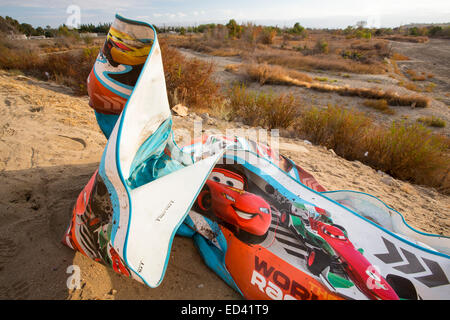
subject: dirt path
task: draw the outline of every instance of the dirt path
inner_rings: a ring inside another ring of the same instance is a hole
[[[87,97],[73,97],[67,88],[23,77],[0,73],[0,106],[2,114],[0,121],[0,260],[0,298],[13,299],[240,299],[239,295],[207,268],[190,239],[175,237],[166,276],[160,287],[152,289],[117,274],[105,267],[62,245],[60,240],[68,224],[73,204],[80,191],[98,166],[106,141],[98,128],[93,112],[87,103]],[[344,160],[325,148],[310,145],[299,140],[282,138],[280,142],[281,151],[314,175],[324,187],[331,190],[350,189],[371,193],[402,212],[410,224],[422,231],[450,235],[450,198],[437,193],[431,189],[414,186],[381,175],[361,163]],[[67,268],[72,265],[80,265],[83,289],[71,291],[66,288]],[[224,133],[228,127],[249,128],[243,125],[214,119],[205,126],[207,130],[219,130]],[[192,130],[195,114],[185,118],[174,117],[174,128]]]
[[[391,42],[393,50],[402,54],[410,58],[410,60],[400,61],[398,63],[402,70],[411,69],[415,70],[418,73],[424,72],[433,76],[429,81],[437,85],[433,91],[433,96],[439,99],[448,106],[450,106],[450,64],[447,62],[450,61],[450,40],[446,39],[430,39],[428,43]]]
[[[363,106],[365,99],[355,97],[341,96],[335,93],[320,92],[300,87],[281,85],[267,85],[261,86],[255,82],[250,82],[243,76],[225,70],[226,66],[232,64],[238,64],[242,63],[242,59],[238,57],[225,57],[213,56],[197,52],[187,49],[178,49],[182,54],[189,58],[195,58],[216,64],[215,80],[226,86],[236,81],[247,82],[249,89],[259,90],[263,90],[267,92],[286,93],[291,93],[302,101],[305,106],[310,106],[325,107],[330,104],[337,105],[350,109],[354,109],[368,114],[372,117],[379,123],[385,125],[391,125],[392,121],[406,121],[412,123],[416,122],[420,117],[427,117],[436,116],[446,121],[447,126],[443,128],[431,128],[434,132],[450,136],[450,108],[446,105],[448,89],[443,88],[433,93],[424,92],[419,93],[433,98],[429,108],[391,107],[396,111],[395,115],[384,114]],[[403,94],[417,95],[419,92],[412,91],[398,85],[398,80],[388,75],[370,75],[330,72],[311,72],[301,71],[313,78],[327,79],[326,83],[338,86],[347,86],[357,88],[378,88],[388,91],[393,91]],[[444,72],[439,76],[425,83],[446,81],[448,86],[449,75]],[[415,46],[411,51],[418,52],[422,51],[420,47]]]

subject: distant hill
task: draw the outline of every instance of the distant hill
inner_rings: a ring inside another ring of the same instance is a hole
[[[400,28],[402,28],[407,29],[416,27],[417,28],[437,27],[441,27],[443,28],[450,27],[450,22],[448,23],[412,23],[405,25],[400,26]]]

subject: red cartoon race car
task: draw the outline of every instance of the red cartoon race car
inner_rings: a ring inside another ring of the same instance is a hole
[[[335,288],[344,282],[340,283],[336,280],[339,276],[335,272],[341,273],[339,270],[343,271],[359,289],[363,293],[371,299],[396,300],[400,299],[397,294],[385,279],[381,276],[377,270],[364,256],[361,251],[356,249],[353,244],[348,238],[346,230],[342,227],[333,223],[332,219],[321,208],[311,208],[307,210],[306,206],[301,204],[294,204],[290,214],[285,213],[280,216],[281,222],[296,233],[309,249],[309,253],[306,260],[307,266],[310,272],[317,276],[322,276],[329,282],[335,279]]]
[[[311,225],[312,229],[317,231],[317,234],[325,240],[332,248],[346,271],[357,287],[369,297],[373,299],[388,300],[399,300],[398,296],[385,279],[381,276],[377,270],[363,255],[360,251],[358,251],[350,241],[343,229],[335,225],[331,225],[311,219]],[[308,267],[314,262],[314,251],[312,251],[308,258]]]
[[[244,178],[238,174],[228,170],[220,168],[215,168],[209,177],[202,192],[198,195],[197,204],[202,212],[211,212],[218,218],[223,221],[236,227],[239,231],[243,231],[252,235],[261,236],[266,234],[271,222],[271,210],[269,204],[262,198],[254,194],[245,191],[246,182]]]

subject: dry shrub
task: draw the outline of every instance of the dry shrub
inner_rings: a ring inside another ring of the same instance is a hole
[[[394,60],[390,60],[393,68],[394,73],[398,75],[403,77],[403,74],[398,65],[396,61]]]
[[[232,119],[241,119],[245,124],[256,126],[262,126],[270,129],[277,128],[286,128],[293,124],[299,113],[299,101],[291,94],[276,94],[270,93],[249,91],[244,85],[233,85],[229,91],[229,105]]]
[[[258,124],[261,119],[261,109],[255,103],[257,95],[254,91],[248,91],[245,85],[234,84],[229,90],[228,93],[230,111],[232,119],[241,119],[244,123],[252,125]]]
[[[318,82],[312,82],[312,79],[308,75],[276,66],[272,66],[265,63],[259,64],[245,64],[244,69],[251,80],[257,81],[262,85],[266,83],[272,84],[293,85],[307,88],[321,92],[333,92],[343,96],[355,96],[367,99],[385,100],[389,105],[396,106],[412,106],[422,108],[427,107],[431,100],[427,97],[415,94],[401,95],[394,91],[386,91],[376,88],[354,88],[346,86],[339,86],[322,83],[319,82],[327,81],[327,78],[315,78]]]
[[[38,64],[40,60],[38,54],[34,51],[30,49],[25,48],[21,49],[6,39],[2,39],[0,43],[0,68],[8,70],[21,70],[23,71],[31,69]],[[4,35],[0,34],[0,37],[4,37]]]
[[[431,127],[440,128],[442,128],[446,126],[446,122],[442,119],[438,117],[432,116],[430,117],[420,117],[417,121]]]
[[[427,78],[426,77],[423,73],[422,75],[417,74],[417,72],[411,69],[408,69],[406,72],[411,78],[414,81],[423,81]]]
[[[417,76],[412,78],[413,81],[424,81],[426,80],[426,76],[424,75],[417,75]]]
[[[211,78],[214,71],[214,64],[203,62],[197,59],[187,59],[176,49],[168,46],[165,42],[160,42],[161,47],[166,83],[170,105],[173,106],[178,103],[182,103],[191,108],[202,110],[210,109],[214,104],[221,103],[222,97],[220,94],[220,86]]]
[[[226,28],[224,29],[216,29],[210,30],[202,35],[191,35],[187,36],[169,35],[161,35],[160,40],[166,43],[170,46],[189,49],[200,52],[216,56],[236,56],[240,55],[243,49],[242,45],[243,41],[237,40],[232,40],[228,39],[228,32]]]
[[[437,135],[433,135],[428,129],[417,123],[410,125],[403,123],[398,124],[394,122],[390,129],[380,128],[374,129],[370,137],[367,141],[368,158],[365,162],[374,167],[400,179],[448,190],[448,179],[447,175],[450,168],[450,157],[448,151],[448,141],[443,137]]]
[[[327,41],[323,39],[319,39],[316,43],[314,49],[315,52],[319,53],[328,54],[329,52],[329,46]]]
[[[425,87],[425,91],[429,92],[433,92],[435,87],[436,87],[436,84],[432,82],[428,83]]]
[[[412,106],[422,108],[428,107],[431,100],[427,97],[415,94],[411,95],[400,95],[394,91],[385,91],[380,89],[374,88],[354,88],[348,87],[326,86],[322,88],[318,85],[316,89],[320,91],[327,89],[327,91],[334,91],[339,94],[345,96],[357,96],[362,98],[371,99],[383,99],[387,101],[389,105],[396,106]]]
[[[98,53],[99,48],[93,49],[84,49],[68,53],[40,55],[35,51],[17,47],[8,48],[3,41],[0,45],[0,68],[9,70],[14,69],[19,70],[27,74],[46,80],[52,80],[64,85],[71,87],[78,94],[82,95],[87,93],[86,84],[86,80],[94,63]]]
[[[404,42],[419,43],[425,43],[429,41],[428,37],[424,36],[407,36],[397,35],[393,35],[391,36],[386,36],[382,38],[384,39],[394,41]]]
[[[53,80],[59,83],[73,88],[77,94],[87,94],[86,81],[98,54],[100,48],[86,48],[65,53],[40,55],[34,51],[15,46],[4,40],[0,43],[0,68],[7,69],[16,69],[45,80]],[[213,64],[204,62],[194,59],[186,59],[175,49],[169,47],[162,41],[161,48],[163,55],[164,67],[169,98],[170,102],[182,102],[191,107],[203,109],[207,109],[214,104],[221,102],[220,87],[211,77],[214,70]],[[61,39],[57,42],[65,43],[66,39]]]
[[[243,33],[241,39],[242,40],[247,43],[251,46],[255,46],[258,40],[262,38],[260,36],[263,31],[263,27],[261,26],[257,26],[252,23],[247,23],[243,31]]]
[[[315,143],[331,148],[339,155],[350,160],[358,160],[376,169],[381,170],[397,178],[438,188],[445,193],[449,192],[450,183],[448,175],[450,168],[449,140],[445,137],[433,134],[420,124],[393,123],[390,128],[381,127],[374,124],[372,120],[362,113],[334,106],[330,106],[326,109],[321,110],[314,108],[305,111],[299,118],[296,128],[299,135]]]
[[[263,28],[259,35],[257,39],[262,43],[268,45],[273,44],[274,40],[275,37],[277,33],[276,30],[275,30],[268,28]]]
[[[402,86],[407,89],[413,91],[419,92],[421,91],[419,87],[413,83],[408,81],[406,82],[401,81],[397,84],[401,86]]]
[[[210,55],[217,56],[227,57],[238,56],[240,55],[240,50],[235,49],[231,48],[225,48],[223,49],[216,49],[209,52]]]
[[[367,130],[372,124],[372,120],[362,113],[352,111],[334,106],[329,106],[325,109],[311,108],[302,114],[297,124],[297,129],[301,136],[314,143],[322,145],[332,149],[341,156],[352,160],[357,158],[365,152],[363,145],[363,141]]]
[[[384,72],[384,68],[381,64],[377,63],[366,64],[343,58],[337,55],[326,54],[311,56],[305,56],[298,54],[287,53],[283,51],[267,51],[255,53],[252,57],[254,59],[259,63],[263,63],[265,62],[269,64],[278,65],[288,68],[303,70],[326,70],[366,74],[379,74]]]
[[[406,56],[402,54],[395,52],[393,53],[391,58],[394,60],[399,61],[403,61],[410,60],[409,57]]]
[[[392,115],[395,114],[395,111],[389,108],[389,107],[388,103],[386,99],[382,99],[378,100],[365,100],[364,103],[365,106],[370,108],[375,109],[383,113]]]
[[[39,65],[35,67],[35,70],[41,74],[45,75],[56,82],[73,88],[77,94],[82,95],[87,94],[86,81],[98,55],[99,49],[84,49],[75,53],[65,53],[45,56]]]
[[[225,66],[224,70],[229,72],[236,73],[238,72],[240,68],[239,64],[229,64]]]
[[[271,84],[287,84],[289,85],[294,84],[298,84],[298,81],[303,82],[312,82],[312,78],[303,73],[293,70],[288,70],[282,67],[278,66],[272,66],[265,63],[261,64],[248,64],[244,65],[244,69],[247,74],[252,80],[257,81],[262,85],[266,83]]]
[[[345,86],[338,86],[326,84],[318,83],[313,83],[304,85],[308,88],[321,92],[333,92],[343,96],[356,96],[361,98],[370,99],[378,99],[386,100],[389,105],[396,106],[412,106],[422,108],[428,107],[431,100],[427,97],[415,94],[411,95],[400,95],[394,91],[386,91],[376,88],[356,88]]]

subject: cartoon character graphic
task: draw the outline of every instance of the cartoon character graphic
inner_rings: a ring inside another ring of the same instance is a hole
[[[197,205],[203,213],[209,212],[221,220],[236,227],[240,231],[259,236],[266,234],[271,222],[271,210],[269,204],[262,198],[245,190],[246,181],[243,177],[231,171],[220,168],[215,168],[209,177],[204,188],[199,195],[197,199]]]
[[[310,208],[303,204],[293,203],[290,214],[284,213],[280,216],[281,223],[289,227],[296,232],[299,238],[309,248],[309,252],[306,263],[310,272],[317,276],[322,275],[330,281],[342,286],[348,281],[346,276],[367,296],[372,299],[389,300],[398,300],[399,298],[396,293],[386,280],[379,274],[377,270],[364,256],[361,249],[357,250],[349,239],[346,230],[341,226],[334,224],[328,213],[319,208]]]
[[[110,29],[105,42],[97,57],[96,61],[87,81],[87,87],[89,95],[89,104],[98,112],[105,114],[120,114],[131,94],[148,56],[155,38],[154,30],[148,26],[141,24],[134,24],[117,17]]]
[[[113,270],[130,278],[131,274],[123,260],[112,246],[110,241],[112,225],[112,206],[109,194],[105,185],[97,170],[78,197],[73,210],[73,217],[69,228],[62,242],[75,249],[98,262],[102,263],[113,268]]]
[[[129,277],[131,276],[130,272],[119,255],[118,254],[115,249],[108,244],[108,251],[107,251],[109,259],[111,260],[112,267],[115,272],[125,275],[125,276]]]

